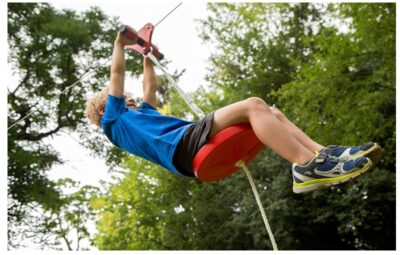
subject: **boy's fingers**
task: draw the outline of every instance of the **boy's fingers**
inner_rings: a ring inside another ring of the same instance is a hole
[[[126,36],[119,32],[118,31],[117,37],[117,41],[121,42],[124,45],[131,45],[137,43]]]
[[[136,107],[137,107],[137,104],[134,102],[127,102],[126,105],[128,107],[133,107],[131,106]]]

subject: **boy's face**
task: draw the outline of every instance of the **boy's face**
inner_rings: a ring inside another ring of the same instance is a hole
[[[125,104],[127,108],[136,109],[134,110],[138,109],[138,106],[134,99],[132,97],[130,93],[126,93],[124,94],[125,100]]]

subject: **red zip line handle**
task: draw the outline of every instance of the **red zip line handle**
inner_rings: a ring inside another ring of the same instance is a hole
[[[141,54],[146,55],[150,52],[159,60],[163,60],[164,56],[161,52],[159,52],[158,48],[151,43],[152,36],[153,30],[154,32],[154,27],[151,23],[147,23],[146,25],[137,32],[133,29],[125,25],[121,25],[119,28],[119,32],[123,35],[135,42],[136,43],[132,45],[128,45],[124,48],[128,49],[133,50]]]

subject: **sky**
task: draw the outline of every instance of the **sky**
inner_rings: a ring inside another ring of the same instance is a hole
[[[205,85],[204,79],[209,50],[202,42],[196,29],[200,25],[194,20],[206,18],[206,3],[185,2],[156,27],[153,33],[153,41],[169,61],[168,70],[173,71],[187,69],[180,79],[179,85],[187,92],[193,91],[200,85]],[[79,145],[79,139],[77,134],[62,132],[47,141],[59,152],[61,157],[66,163],[55,167],[47,173],[50,179],[55,180],[62,178],[70,178],[84,185],[100,186],[100,180],[112,181],[104,160],[100,158],[95,158],[90,155],[90,151]],[[71,9],[79,12],[87,10],[91,6],[97,6],[106,14],[110,16],[118,16],[122,24],[127,24],[138,30],[148,22],[155,24],[181,2],[179,1],[134,1],[127,2],[115,1],[79,1],[51,1],[52,5],[58,9]],[[126,85],[127,90],[138,96],[142,96],[141,78],[137,79],[127,78]],[[7,87],[11,89],[18,81],[18,77],[13,77],[10,68],[7,64]],[[38,249],[33,243],[28,249]]]

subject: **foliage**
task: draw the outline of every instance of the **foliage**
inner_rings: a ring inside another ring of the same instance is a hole
[[[314,46],[316,50],[310,57],[310,61],[299,69],[294,80],[283,87],[277,94],[284,109],[301,128],[324,144],[359,144],[368,140],[375,141],[382,145],[385,151],[384,160],[370,175],[358,179],[357,183],[340,188],[323,199],[336,203],[325,208],[329,213],[320,213],[321,223],[330,222],[339,236],[343,239],[343,248],[353,247],[360,249],[393,249],[395,244],[394,214],[395,202],[395,184],[394,180],[395,162],[395,33],[395,4],[343,4],[337,7],[340,19],[351,18],[350,33],[338,33],[334,27],[327,27],[314,37]],[[309,207],[316,206],[313,201]]]
[[[237,173],[232,178],[212,183],[203,183],[184,177],[179,178],[155,165],[138,158],[129,158],[125,164],[129,170],[121,182],[111,188],[107,194],[93,198],[91,203],[93,208],[99,211],[98,234],[95,239],[95,244],[99,249],[112,250],[139,250],[148,249],[165,250],[196,249],[200,250],[209,249],[240,249],[253,247],[252,234],[255,234],[264,247],[268,247],[268,241],[264,238],[266,234],[256,206],[253,202],[253,196],[246,183],[243,183],[244,173]],[[245,239],[242,233],[247,233]],[[243,190],[248,191],[242,195]],[[230,233],[228,237],[224,233]],[[266,178],[267,183],[271,181]]]
[[[10,248],[21,248],[28,245],[28,240],[38,245],[41,249],[70,250],[85,250],[89,249],[91,235],[90,224],[93,224],[95,215],[94,211],[90,210],[89,204],[90,198],[99,192],[98,188],[91,186],[84,186],[79,189],[79,183],[69,179],[61,179],[54,183],[54,189],[61,195],[58,197],[59,203],[58,207],[46,208],[36,202],[25,205],[20,205],[29,211],[29,216],[23,217],[16,221],[10,221],[9,232],[10,237],[9,242]],[[66,195],[66,190],[70,191]]]

